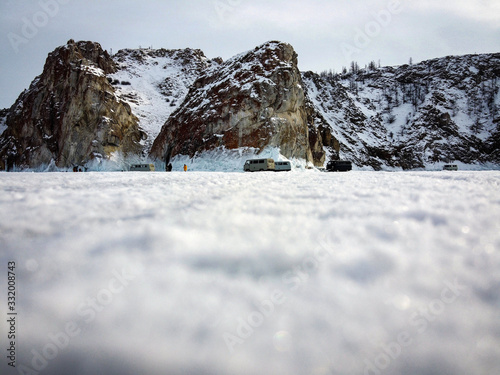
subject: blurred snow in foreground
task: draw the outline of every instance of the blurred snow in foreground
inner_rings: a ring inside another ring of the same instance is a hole
[[[420,374],[492,374],[500,372],[500,172],[456,172],[244,173],[128,173],[0,173],[0,258],[4,282],[0,295],[5,307],[7,261],[17,262],[17,370],[7,367],[5,354],[0,358],[1,373],[62,375],[195,374]],[[5,343],[7,325],[0,332]]]

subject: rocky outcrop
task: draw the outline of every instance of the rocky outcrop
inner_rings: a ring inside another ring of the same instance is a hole
[[[166,149],[171,146],[173,155],[181,154],[192,156],[197,152],[222,147],[230,149],[243,148],[252,148],[263,150],[267,147],[278,147],[282,155],[291,158],[299,158],[322,165],[325,159],[325,151],[323,147],[323,133],[329,133],[327,128],[318,128],[319,122],[312,106],[307,104],[303,89],[301,76],[297,66],[297,55],[290,44],[275,42],[270,42],[209,69],[195,81],[185,100],[166,122],[152,147],[151,156],[162,159]]]
[[[55,162],[57,167],[69,167],[85,164],[90,161],[108,158],[113,154],[118,152],[126,155],[130,153],[140,154],[142,149],[140,142],[144,136],[138,125],[138,119],[133,115],[129,105],[117,99],[114,89],[106,75],[116,72],[116,64],[97,42],[75,42],[71,39],[66,45],[56,49],[48,57],[42,74],[33,81],[29,89],[21,94],[14,105],[9,109],[6,119],[7,128],[0,139],[0,157],[3,169],[15,165],[21,168],[38,166]]]

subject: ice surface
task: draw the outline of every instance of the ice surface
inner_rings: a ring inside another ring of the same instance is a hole
[[[497,374],[500,370],[500,172],[370,172],[324,173],[302,171],[286,173],[219,173],[203,172],[151,173],[0,173],[0,241],[3,282],[0,297],[6,307],[7,261],[17,262],[17,371],[5,366],[6,356],[1,355],[2,374],[34,373],[55,375],[202,374],[429,374]],[[5,322],[1,329],[3,346],[7,335]]]

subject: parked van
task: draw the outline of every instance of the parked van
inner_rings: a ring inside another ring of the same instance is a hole
[[[326,168],[327,171],[351,171],[352,169],[352,164],[350,161],[336,160],[334,161],[329,161]]]
[[[275,171],[275,163],[273,159],[269,158],[265,159],[259,159],[247,160],[245,163],[244,167],[244,171],[248,171],[252,172],[257,171]]]
[[[283,171],[291,171],[291,163],[288,161],[279,161],[275,162],[275,170],[276,172]]]
[[[155,171],[155,167],[154,164],[136,164],[130,166],[130,171]]]
[[[452,171],[456,171],[458,170],[458,166],[455,164],[446,164],[448,165],[444,165],[443,170]]]

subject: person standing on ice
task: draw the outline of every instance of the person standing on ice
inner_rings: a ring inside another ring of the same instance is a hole
[[[187,166],[188,165],[184,164],[184,171],[187,172]]]

